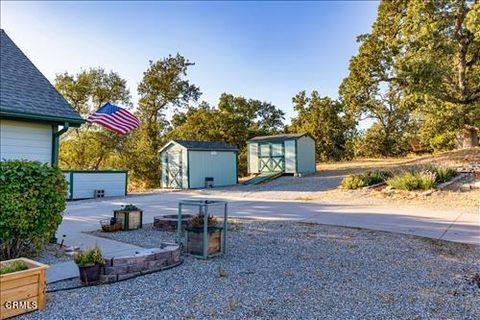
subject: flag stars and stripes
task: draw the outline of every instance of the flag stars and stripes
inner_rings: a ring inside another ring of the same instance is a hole
[[[91,123],[95,123],[100,125],[104,127],[109,130],[121,135],[125,134],[139,127],[140,126],[140,122],[138,118],[128,111],[117,106],[115,106],[109,103],[107,103],[99,109],[93,114],[88,117],[87,121]]]

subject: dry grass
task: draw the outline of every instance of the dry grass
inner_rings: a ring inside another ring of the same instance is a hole
[[[451,167],[452,166],[458,166],[475,163],[480,163],[480,147],[476,147],[474,148],[470,148],[445,152],[431,155],[417,156],[413,155],[400,158],[373,158],[357,159],[349,161],[345,161],[325,163],[321,163],[317,164],[317,171],[350,171],[353,173],[370,169],[388,169],[393,170],[406,168],[417,165],[426,164],[434,164]]]
[[[438,191],[426,197],[420,192],[397,191],[385,193],[374,190],[358,190],[352,191],[336,190],[332,190],[318,194],[318,198],[341,201],[364,203],[392,204],[399,205],[407,204],[424,206],[438,208],[471,208],[467,210],[478,212],[480,201],[480,189],[465,190],[461,189],[463,184],[459,183],[445,191]],[[363,159],[331,163],[322,163],[317,165],[318,174],[323,177],[334,176],[343,177],[355,173],[360,173],[369,170],[404,170],[414,166],[429,164],[433,164],[448,167],[459,167],[471,164],[480,164],[480,147],[465,149],[439,153],[439,154],[419,156],[412,156],[401,158]]]

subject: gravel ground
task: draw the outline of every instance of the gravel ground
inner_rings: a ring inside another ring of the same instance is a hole
[[[197,319],[382,319],[480,319],[480,247],[397,234],[359,229],[297,223],[245,221],[234,225],[228,237],[227,255],[206,261],[186,257],[184,263],[176,268],[109,285],[48,293],[47,310],[26,315],[21,319]],[[111,238],[149,247],[173,238],[174,234],[154,230],[147,227],[137,231],[102,234]]]
[[[60,248],[58,244],[48,244],[44,246],[43,250],[36,255],[30,258],[41,263],[48,264],[48,265],[57,263],[71,260],[73,258],[72,257],[65,254],[65,252],[64,248]]]
[[[230,195],[241,197],[264,198],[290,200],[300,200],[310,198],[314,199],[318,198],[326,191],[335,190],[341,182],[348,174],[335,172],[316,172],[318,173],[306,175],[301,177],[287,176],[283,176],[269,182],[256,185],[244,185],[240,184],[235,186],[211,189],[194,190],[194,192],[201,194]]]
[[[133,231],[107,232],[103,232],[100,230],[92,231],[86,233],[99,237],[103,237],[111,239],[122,242],[125,242],[148,248],[159,247],[162,242],[175,242],[176,232],[165,232],[156,230],[152,228],[152,224],[143,224],[141,229]]]

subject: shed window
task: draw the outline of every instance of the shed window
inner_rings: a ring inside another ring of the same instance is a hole
[[[283,156],[283,148],[282,144],[272,144],[272,156]]]
[[[270,146],[267,144],[261,144],[260,147],[260,156],[265,157],[269,157],[270,155]]]

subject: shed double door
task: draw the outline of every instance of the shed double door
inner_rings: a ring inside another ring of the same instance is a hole
[[[182,171],[182,155],[181,151],[171,151],[166,153],[166,188],[182,188],[182,182],[183,178]]]
[[[281,143],[263,143],[259,144],[259,172],[285,172],[285,151],[283,142]]]

